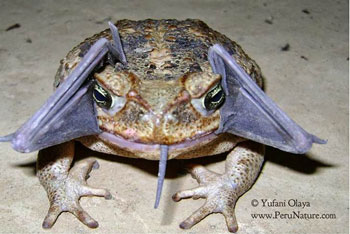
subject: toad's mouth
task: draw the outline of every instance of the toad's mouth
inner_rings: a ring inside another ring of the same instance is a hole
[[[128,140],[124,139],[123,137],[106,132],[102,132],[102,133],[98,135],[102,140],[119,147],[125,149],[129,151],[159,151],[159,161],[158,182],[156,195],[156,199],[154,207],[157,208],[159,204],[162,189],[165,175],[166,168],[169,152],[179,149],[191,148],[213,140],[216,137],[215,132],[210,132],[206,134],[199,134],[193,138],[189,139],[186,139],[182,142],[169,145],[165,145],[157,143],[153,144],[148,144],[135,142]]]
[[[120,148],[131,151],[140,151],[145,152],[160,151],[161,144],[157,143],[151,144],[142,143],[129,140],[126,139],[121,136],[112,134],[107,132],[103,132],[97,136],[107,142]],[[184,141],[177,143],[168,145],[168,151],[171,151],[183,149],[192,148],[203,143],[212,141],[216,136],[215,132],[210,132],[206,134],[199,134],[194,137],[189,139],[185,139]]]

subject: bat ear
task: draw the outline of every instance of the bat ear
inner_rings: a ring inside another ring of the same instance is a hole
[[[127,63],[127,60],[124,51],[123,46],[122,46],[119,34],[118,29],[113,23],[109,21],[108,23],[110,28],[113,40],[113,43],[108,43],[109,52],[113,55],[112,57],[113,59],[113,56],[124,65],[128,64]]]
[[[220,110],[220,126],[216,133],[228,132],[257,142],[271,146],[287,152],[302,154],[308,151],[311,147],[313,143],[324,144],[327,142],[307,132],[288,117],[286,113],[281,110],[256,84],[249,76],[236,62],[228,52],[221,46],[217,44],[209,48],[208,58],[211,64],[213,72],[222,75],[222,85],[226,95],[226,100]]]

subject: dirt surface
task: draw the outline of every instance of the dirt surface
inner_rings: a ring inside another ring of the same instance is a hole
[[[268,95],[298,123],[310,132],[328,141],[327,145],[315,145],[307,155],[294,155],[269,148],[266,152],[266,160],[261,174],[253,188],[238,201],[236,211],[240,233],[348,233],[349,163],[348,89],[349,85],[348,75],[348,1],[315,1],[310,0],[284,1],[271,0],[253,1],[152,1],[54,1],[14,0],[10,1],[0,1],[0,99],[0,135],[5,135],[15,130],[37,110],[51,93],[53,80],[60,60],[74,46],[85,38],[108,27],[107,20],[158,18],[197,18],[203,20],[211,27],[225,34],[240,44],[244,49],[261,67],[266,79],[265,87]],[[170,161],[160,206],[157,210],[153,209],[157,179],[157,162],[122,158],[116,156],[99,154],[78,146],[78,159],[86,157],[97,157],[101,168],[92,172],[89,184],[109,188],[114,198],[108,201],[101,198],[82,198],[82,206],[101,224],[97,231],[87,228],[68,212],[61,215],[50,233],[223,233],[227,231],[224,219],[220,214],[211,215],[187,232],[179,229],[178,224],[199,207],[205,200],[188,200],[175,203],[171,200],[171,195],[181,189],[196,187],[196,182],[182,169],[188,162],[200,163],[217,172],[223,172],[225,155],[188,161]],[[23,154],[13,151],[9,143],[0,143],[0,233],[48,233],[40,227],[48,208],[48,200],[35,175],[35,163],[38,152]],[[298,213],[308,217],[313,214],[328,214],[328,219],[305,219],[287,216],[274,219],[262,218],[253,218],[254,214],[277,214]],[[255,198],[258,202],[257,206],[251,206]],[[266,198],[270,205],[262,206]]]

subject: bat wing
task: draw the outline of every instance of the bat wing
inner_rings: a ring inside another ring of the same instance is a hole
[[[94,68],[100,61],[107,52],[107,45],[108,41],[105,39],[99,39],[90,49],[79,64],[67,78],[48,99],[42,107],[25,123],[13,134],[10,140],[14,149],[20,152],[30,152],[68,141],[81,136],[95,134],[99,132],[96,116],[91,93],[91,85],[92,81],[86,82],[89,75]]]
[[[83,136],[99,134],[101,131],[98,126],[94,102],[92,96],[93,80],[89,80],[88,78],[95,68],[101,64],[101,61],[109,51],[114,60],[121,60],[121,62],[126,63],[126,58],[121,46],[119,35],[115,26],[111,24],[110,25],[114,41],[113,45],[107,39],[102,38],[95,42],[85,55],[79,64],[65,80],[48,99],[44,105],[25,123],[14,133],[4,137],[0,137],[0,141],[11,141],[13,148],[20,152],[30,152],[68,141]],[[108,49],[112,47],[112,52]]]
[[[220,110],[220,126],[216,133],[228,132],[260,143],[274,147],[287,152],[302,154],[308,151],[311,147],[313,143],[324,144],[327,142],[307,132],[286,115],[256,84],[249,76],[236,62],[228,52],[221,46],[217,44],[209,48],[208,58],[214,72],[222,75],[222,85],[226,95],[226,100]]]

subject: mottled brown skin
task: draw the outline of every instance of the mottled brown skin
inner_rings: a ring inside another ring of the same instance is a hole
[[[204,97],[209,90],[220,81],[221,77],[213,73],[207,58],[208,48],[216,43],[223,45],[259,86],[262,87],[262,76],[258,65],[246,55],[240,46],[223,35],[211,29],[200,20],[150,20],[141,21],[120,20],[117,24],[128,64],[117,63],[115,68],[108,64],[92,74],[100,84],[111,93],[126,100],[122,109],[112,115],[97,106],[99,125],[102,131],[117,136],[131,144],[121,146],[96,136],[85,137],[78,140],[88,147],[96,151],[128,157],[137,157],[155,160],[159,159],[159,144],[171,145],[168,158],[191,158],[212,155],[233,150],[227,156],[225,173],[219,174],[207,170],[200,166],[195,166],[189,171],[199,184],[199,188],[178,192],[172,197],[176,201],[189,197],[198,198],[206,198],[207,202],[179,226],[183,228],[189,228],[211,213],[222,213],[225,217],[229,231],[236,232],[238,227],[234,212],[234,208],[237,198],[250,188],[258,175],[263,159],[263,146],[229,134],[216,135],[212,133],[220,126],[220,110],[203,114],[194,103]],[[85,224],[90,227],[97,227],[98,223],[89,216],[79,205],[79,197],[84,196],[103,196],[108,199],[111,195],[107,190],[88,187],[86,183],[86,177],[96,162],[90,159],[69,169],[74,155],[74,145],[69,142],[62,145],[52,147],[40,152],[38,163],[38,177],[47,191],[51,206],[42,226],[46,228],[51,227],[61,212],[68,211],[75,215]],[[62,82],[78,63],[88,47],[101,37],[112,40],[109,29],[87,39],[79,45],[72,49],[62,61],[57,73],[55,84]]]

